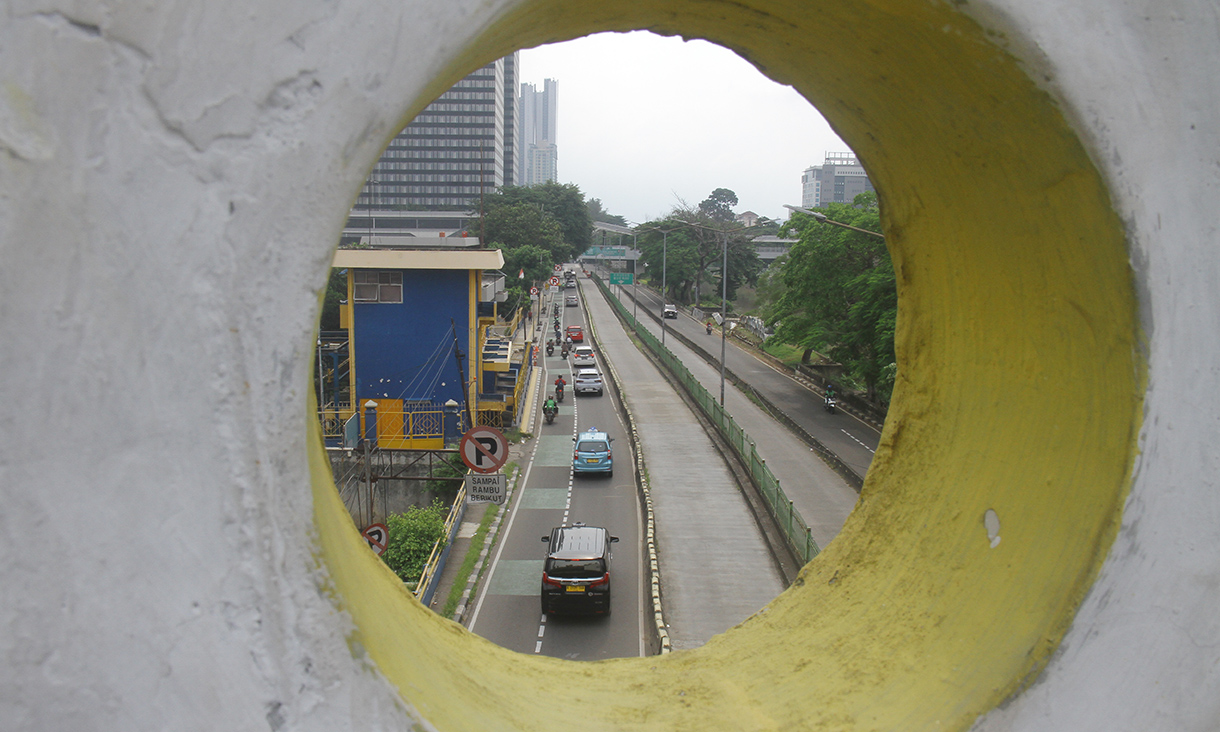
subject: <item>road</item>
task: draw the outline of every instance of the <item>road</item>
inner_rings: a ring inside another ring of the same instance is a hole
[[[468,626],[472,631],[510,650],[578,660],[587,660],[644,655],[645,645],[642,567],[642,518],[637,496],[627,430],[613,404],[619,397],[607,383],[605,396],[575,396],[571,391],[573,370],[557,349],[551,358],[542,353],[546,391],[559,373],[569,382],[566,397],[553,424],[547,426],[538,413],[534,414],[534,447],[526,464],[522,466],[522,489],[518,490]],[[613,547],[611,571],[611,615],[592,617],[545,616],[540,612],[539,591],[546,545],[540,541],[553,527],[577,521],[606,528],[621,541]],[[594,425],[614,438],[614,477],[572,475],[573,437]],[[576,292],[572,289],[557,292],[552,301],[559,303],[563,326],[578,324],[587,327],[582,307],[564,307],[565,295]],[[551,298],[544,296],[546,314],[550,312]]]
[[[880,433],[875,428],[851,415],[841,412],[832,415],[825,411],[821,397],[787,375],[778,371],[729,340],[725,349],[725,363],[727,367],[769,399],[862,477],[866,474],[879,441]],[[718,329],[708,336],[704,325],[681,313],[678,317],[664,320],[667,329],[676,331],[689,338],[711,354],[718,369],[721,349]],[[639,300],[638,307],[659,317],[662,306],[660,296],[649,288],[637,288]],[[633,288],[623,288],[623,302],[630,306]],[[641,321],[652,320],[640,312]],[[651,329],[659,332],[659,326]]]

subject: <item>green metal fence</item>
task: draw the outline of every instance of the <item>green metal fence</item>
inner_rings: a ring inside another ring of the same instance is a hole
[[[682,386],[734,450],[749,472],[751,479],[795,554],[806,563],[819,553],[819,548],[811,535],[810,529],[756,450],[755,446],[746,433],[671,351],[662,345],[655,335],[635,321],[627,307],[613,295],[600,278],[595,276],[594,280],[624,323]]]

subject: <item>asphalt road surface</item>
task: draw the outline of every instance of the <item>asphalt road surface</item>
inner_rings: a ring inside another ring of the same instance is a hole
[[[571,364],[556,351],[550,358],[543,353],[543,392],[552,392],[555,376],[562,373],[568,382],[566,397],[553,424],[547,426],[540,413],[541,395],[535,400],[534,447],[522,471],[523,489],[516,491],[513,506],[479,594],[469,625],[470,630],[510,650],[577,660],[591,660],[644,655],[645,647],[643,591],[642,522],[627,431],[612,403],[619,398],[606,383],[604,396],[574,396]],[[611,615],[577,617],[542,615],[540,605],[540,582],[547,545],[540,540],[554,527],[575,522],[604,527],[621,540],[613,546],[611,569]],[[594,426],[613,437],[615,475],[572,475],[573,437]],[[563,301],[577,290],[567,288],[551,298],[560,305],[561,325],[586,325],[582,307],[566,307]],[[551,302],[544,296],[543,324],[550,331]]]

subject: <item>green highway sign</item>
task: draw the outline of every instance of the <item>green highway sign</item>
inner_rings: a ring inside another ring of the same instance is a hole
[[[633,273],[609,273],[609,284],[614,285],[633,285]]]

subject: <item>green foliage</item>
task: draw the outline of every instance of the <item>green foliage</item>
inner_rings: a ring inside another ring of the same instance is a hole
[[[463,478],[468,470],[459,460],[452,464],[446,459],[442,459],[432,465],[430,475],[434,480],[428,481],[427,488],[431,493],[452,498],[457,492],[461,486],[461,482],[450,479]]]
[[[784,227],[785,233],[798,233],[800,241],[790,251],[781,273],[782,285],[767,310],[766,319],[776,325],[774,339],[825,354],[843,365],[847,375],[865,384],[870,398],[887,402],[893,386],[895,356],[893,341],[897,309],[895,274],[891,260],[882,240],[842,228],[816,222],[812,217],[796,213]],[[857,195],[853,205],[831,204],[825,211],[830,219],[873,231],[879,230],[879,212],[875,193]]]
[[[738,198],[733,190],[725,188],[717,188],[703,201],[699,204],[698,211],[702,215],[720,223],[729,223],[734,221],[735,215],[733,209],[738,203]]]
[[[663,249],[667,250],[665,279],[671,300],[688,304],[698,302],[706,298],[715,299],[718,306],[723,285],[720,277],[726,246],[728,257],[727,298],[733,300],[739,287],[756,281],[762,265],[749,241],[754,231],[744,232],[733,221],[731,206],[737,203],[737,196],[730,189],[718,188],[697,208],[676,207],[666,218],[648,222],[640,227],[639,245],[651,280],[661,282]]]
[[[587,201],[587,206],[591,220],[594,222],[600,222],[613,224],[621,226],[629,226],[627,221],[623,216],[610,214],[603,209],[602,202],[597,198],[592,198]]]
[[[488,242],[501,242],[507,250],[531,243],[539,244],[552,253],[553,262],[570,261],[589,247],[591,242],[592,219],[582,192],[576,185],[548,182],[530,187],[505,186],[484,200],[484,215],[485,237]],[[504,207],[516,210],[533,209],[538,216],[527,220],[518,212],[518,226],[511,237],[490,226],[497,210]],[[538,227],[534,233],[539,236],[531,241],[528,228],[521,228],[527,225]]]
[[[347,299],[347,270],[331,268],[326,291],[323,300],[323,304],[320,322],[320,330],[338,330],[340,321],[340,302]]]
[[[420,578],[425,564],[437,540],[445,535],[444,523],[447,510],[438,498],[428,507],[413,507],[404,513],[390,515],[387,519],[389,538],[386,549],[380,557],[404,582],[417,582]]]
[[[526,202],[512,202],[489,196],[485,204],[482,224],[486,242],[491,246],[505,250],[506,254],[528,245],[545,251],[552,261],[567,261],[570,256],[570,248],[564,244],[562,230],[558,222],[537,206]]]

